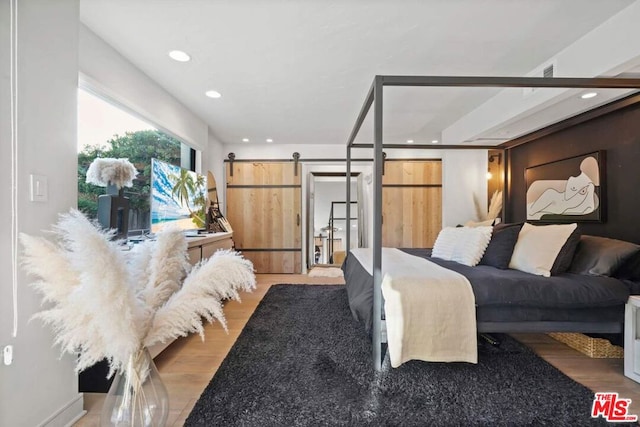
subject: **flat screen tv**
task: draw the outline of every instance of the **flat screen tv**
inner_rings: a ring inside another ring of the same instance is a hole
[[[151,232],[155,233],[168,226],[176,227],[185,230],[196,230],[205,228],[205,215],[207,184],[205,176],[154,158],[151,163],[151,188],[150,192],[151,198],[150,208],[151,220]]]

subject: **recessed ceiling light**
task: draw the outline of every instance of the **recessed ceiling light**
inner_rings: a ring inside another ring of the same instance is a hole
[[[170,57],[176,61],[181,62],[187,62],[192,58],[186,52],[178,50],[173,50],[168,53]]]
[[[406,142],[409,144],[413,144],[414,142],[414,140],[412,139],[408,139]]]
[[[220,98],[222,95],[218,92],[214,90],[209,90],[205,92],[205,94],[206,96],[212,98]]]
[[[432,144],[435,144],[439,142],[439,141],[434,139],[434,140],[431,141]]]
[[[266,141],[268,143],[272,143],[273,141],[273,139],[269,138],[267,138]]]
[[[244,138],[243,137],[242,142],[249,142],[249,139],[248,138]]]
[[[581,95],[582,100],[583,99],[589,99],[594,97],[598,95],[598,93],[596,92],[591,92]]]

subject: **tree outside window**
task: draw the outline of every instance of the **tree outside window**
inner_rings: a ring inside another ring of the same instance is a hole
[[[151,159],[155,158],[179,166],[181,162],[181,142],[109,103],[82,90],[79,90],[78,115],[78,208],[92,218],[97,216],[97,197],[105,192],[105,188],[86,183],[86,171],[93,160],[98,157],[127,158],[139,171],[132,188],[125,187],[124,195],[130,198],[129,230],[150,229],[150,191]]]

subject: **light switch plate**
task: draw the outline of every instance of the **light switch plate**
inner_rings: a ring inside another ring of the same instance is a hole
[[[41,175],[31,174],[30,177],[30,201],[35,202],[44,202],[48,201],[48,180],[46,176]]]

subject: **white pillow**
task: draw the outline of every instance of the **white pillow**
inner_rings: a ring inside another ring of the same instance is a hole
[[[534,226],[526,222],[521,229],[508,267],[510,268],[546,277],[551,277],[550,271],[560,251],[573,231],[577,228],[577,224],[559,224],[540,226]]]
[[[454,250],[458,239],[458,235],[456,232],[456,228],[452,227],[444,227],[439,233],[434,244],[432,251],[432,257],[440,258],[446,260],[451,260],[453,255]]]
[[[474,266],[478,264],[484,253],[491,239],[492,230],[492,226],[483,226],[479,227],[446,227],[439,233],[433,248],[432,255],[434,257],[457,262],[469,266]]]

